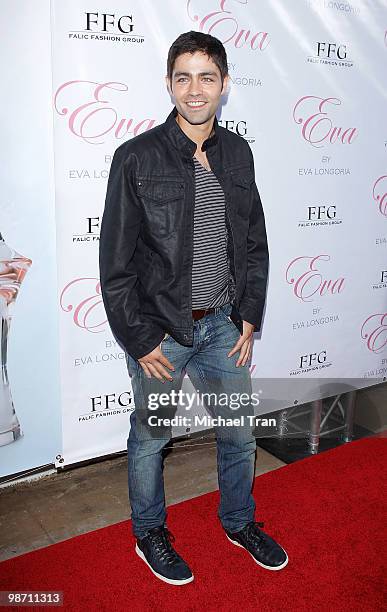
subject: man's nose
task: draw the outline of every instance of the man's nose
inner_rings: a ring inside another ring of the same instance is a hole
[[[202,92],[202,84],[200,80],[200,78],[192,78],[191,83],[190,81],[189,94],[192,96],[197,96],[201,94]]]

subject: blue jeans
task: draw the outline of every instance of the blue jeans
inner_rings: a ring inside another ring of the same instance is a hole
[[[148,417],[160,414],[164,417],[173,417],[176,410],[176,402],[162,408],[162,412],[148,409],[149,393],[169,393],[172,389],[179,392],[186,371],[196,391],[206,394],[215,393],[216,398],[245,393],[244,405],[233,409],[228,405],[215,405],[213,394],[203,403],[211,418],[223,417],[215,427],[217,450],[217,465],[220,500],[218,516],[224,529],[237,532],[254,519],[255,503],[251,492],[254,476],[256,442],[253,432],[254,428],[247,416],[255,414],[250,400],[251,394],[251,379],[248,360],[245,366],[235,366],[239,351],[228,359],[227,355],[241,334],[229,317],[232,305],[226,304],[193,323],[194,339],[192,347],[182,346],[169,335],[161,343],[161,350],[175,368],[175,372],[168,370],[174,379],[163,383],[154,377],[147,378],[139,362],[127,354],[127,364],[134,396],[135,408],[130,417],[131,429],[127,440],[129,501],[131,505],[133,533],[138,538],[145,536],[148,529],[165,524],[166,516],[163,471],[163,449],[171,438],[171,428],[167,426],[151,427],[148,423]],[[241,425],[226,425],[226,417],[234,423],[242,414],[246,417]]]

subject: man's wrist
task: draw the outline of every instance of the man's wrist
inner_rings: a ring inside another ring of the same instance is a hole
[[[136,360],[138,360],[147,355],[160,345],[165,336],[165,332],[160,327],[160,333],[156,336],[157,340],[156,342],[153,338],[152,342],[146,343],[142,343],[135,348],[132,352],[128,351]]]

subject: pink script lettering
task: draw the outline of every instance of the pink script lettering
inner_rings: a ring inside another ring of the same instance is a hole
[[[60,297],[60,303],[61,309],[65,312],[72,312],[73,321],[76,326],[92,333],[98,333],[106,330],[107,325],[107,321],[102,299],[100,282],[98,278],[86,277],[81,277],[73,280],[66,285],[62,291]],[[74,300],[77,304],[74,306]]]
[[[119,114],[110,101],[110,97],[114,96],[114,92],[128,92],[128,87],[125,83],[113,82],[100,83],[84,80],[72,80],[64,83],[58,87],[54,97],[54,107],[57,113],[68,118],[68,127],[71,133],[89,144],[103,144],[107,135],[114,135],[118,140],[128,136],[135,136],[139,133],[151,129],[155,123],[155,119],[146,118],[139,120],[123,117],[119,118]]]
[[[361,337],[366,340],[367,348],[374,353],[378,353],[382,352],[387,342],[387,313],[377,313],[368,317],[364,322],[361,329]]]
[[[387,216],[387,175],[382,175],[384,176],[379,177],[374,184],[373,189],[373,199],[379,203],[379,209],[381,213],[385,216]]]
[[[357,128],[351,127],[345,129],[335,126],[327,112],[342,104],[338,98],[323,98],[315,96],[304,96],[298,100],[293,110],[293,118],[296,123],[302,126],[302,137],[314,147],[321,147],[328,143],[351,144],[357,135]],[[306,116],[300,114],[305,112]]]
[[[252,50],[256,50],[263,51],[268,45],[270,41],[268,32],[262,31],[257,31],[240,27],[238,22],[230,10],[225,10],[225,5],[229,6],[234,5],[247,5],[247,0],[217,0],[216,5],[220,10],[211,11],[206,13],[208,9],[208,0],[202,3],[197,0],[187,0],[187,13],[190,19],[195,22],[199,22],[199,30],[217,37],[224,44],[231,43],[235,48],[239,48],[245,45]],[[199,7],[201,3],[203,7],[202,12]]]
[[[328,279],[323,279],[322,275],[318,270],[317,265],[324,261],[330,261],[330,255],[319,255],[314,257],[308,256],[301,256],[294,259],[289,263],[286,272],[286,279],[288,283],[294,286],[293,290],[295,295],[304,302],[309,302],[313,301],[313,297],[317,294],[321,296],[328,294],[337,294],[342,291],[344,284],[344,278],[338,278],[334,280]]]

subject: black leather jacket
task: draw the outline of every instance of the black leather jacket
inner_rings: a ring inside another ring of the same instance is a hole
[[[139,359],[160,344],[166,332],[182,345],[193,346],[193,326],[191,302],[191,276],[193,252],[193,219],[195,192],[193,156],[197,145],[187,137],[175,120],[177,111],[175,106],[165,122],[123,143],[115,152],[111,166],[100,236],[100,276],[103,301],[112,332],[122,348],[134,358]],[[214,134],[203,143],[202,150],[206,151],[209,164],[224,190],[226,201],[226,222],[229,234],[230,283],[229,288],[232,305],[231,319],[242,333],[244,319],[260,329],[265,300],[269,259],[264,214],[255,181],[253,157],[249,146],[243,138],[220,126],[214,116]]]

